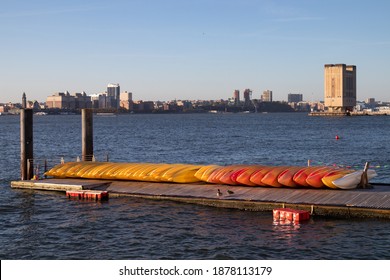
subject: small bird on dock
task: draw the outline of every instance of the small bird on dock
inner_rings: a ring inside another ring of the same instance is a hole
[[[227,194],[230,195],[234,194],[234,192],[230,190],[227,190]]]
[[[217,195],[218,197],[222,196],[222,191],[221,193],[220,189],[217,190]]]

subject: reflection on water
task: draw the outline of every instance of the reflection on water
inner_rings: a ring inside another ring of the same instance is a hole
[[[390,222],[381,220],[353,220],[327,219],[313,216],[309,221],[300,224],[274,222],[270,212],[253,212],[223,209],[165,201],[155,201],[131,198],[116,198],[104,203],[85,201],[70,200],[60,193],[52,194],[43,192],[27,193],[18,190],[17,197],[29,207],[1,206],[2,220],[8,223],[7,229],[2,232],[0,237],[2,249],[0,255],[2,259],[179,259],[385,259],[390,257],[390,240],[389,236]]]

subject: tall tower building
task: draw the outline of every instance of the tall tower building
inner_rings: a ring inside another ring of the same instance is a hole
[[[244,102],[245,106],[246,106],[250,105],[251,101],[251,97],[252,91],[249,89],[245,89],[244,94]]]
[[[266,102],[272,102],[272,91],[268,90],[262,92],[264,93],[261,96],[261,101]]]
[[[130,92],[125,91],[121,93],[120,94],[120,107],[122,107],[128,110],[132,110],[132,103],[133,105],[132,98],[132,93]]]
[[[353,108],[356,104],[356,65],[336,64],[325,64],[324,83],[325,105],[330,112],[336,112],[345,113],[353,110]]]
[[[25,92],[23,92],[22,99],[22,108],[25,108],[23,109],[27,108],[27,103],[26,96]]]
[[[119,84],[108,84],[107,89],[107,95],[111,102],[111,107],[117,108],[118,110],[120,103],[120,88]]]
[[[239,105],[240,101],[240,92],[239,90],[235,90],[233,96],[235,105]]]

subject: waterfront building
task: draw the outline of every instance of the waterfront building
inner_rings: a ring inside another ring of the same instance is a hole
[[[112,108],[114,107],[113,102],[114,100],[112,96],[109,97],[106,93],[99,95],[98,102],[98,108],[101,109],[107,109]]]
[[[115,84],[111,83],[107,85],[107,95],[110,100],[111,106],[112,107],[118,109],[120,105],[120,88],[119,84]]]
[[[1,105],[0,106],[0,114],[5,113],[9,112],[8,111],[8,106],[3,104]]]
[[[268,90],[262,92],[264,93],[262,94],[260,99],[261,99],[262,102],[271,102],[273,101],[272,96],[272,91]]]
[[[120,107],[129,110],[133,110],[132,93],[130,92],[125,91],[120,93]]]
[[[240,101],[240,92],[239,90],[235,90],[233,94],[234,103],[235,105],[239,105]]]
[[[38,101],[34,100],[36,101],[27,101],[26,103],[26,107],[24,107],[24,108],[36,110],[40,110],[42,109],[41,106]]]
[[[245,106],[249,106],[251,102],[251,98],[252,92],[250,89],[245,89],[244,94],[244,104]]]
[[[336,64],[325,64],[324,79],[325,106],[328,107],[328,111],[338,113],[344,113],[352,111],[356,103],[356,65]]]
[[[297,94],[289,93],[288,96],[288,103],[298,103],[303,101],[303,95],[301,94]]]
[[[22,108],[26,108],[27,106],[27,101],[25,92],[23,92],[22,99]]]
[[[84,91],[81,93],[75,93],[75,108],[78,109],[92,108],[92,103],[90,95],[89,97]]]
[[[91,97],[86,94],[85,92],[79,93],[75,93],[74,95],[70,95],[70,94],[67,90],[64,94],[64,92],[58,92],[52,95],[53,96],[48,96],[46,100],[46,104],[47,108],[53,108],[71,110],[87,108],[91,108],[92,104]]]
[[[51,108],[64,109],[74,110],[75,108],[75,97],[70,95],[70,94],[67,90],[64,94],[64,92],[59,92],[55,93],[51,96],[47,96],[46,102],[47,108]]]

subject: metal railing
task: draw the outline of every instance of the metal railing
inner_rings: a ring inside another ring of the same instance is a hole
[[[100,156],[90,155],[84,156],[84,161],[82,156],[71,157],[67,156],[60,156],[57,158],[47,159],[49,158],[36,158],[27,160],[27,174],[31,174],[31,180],[36,180],[45,179],[48,177],[44,174],[50,169],[59,164],[63,164],[66,162],[72,162],[91,161],[95,162],[99,161],[104,162],[109,162],[109,154],[105,154]]]

